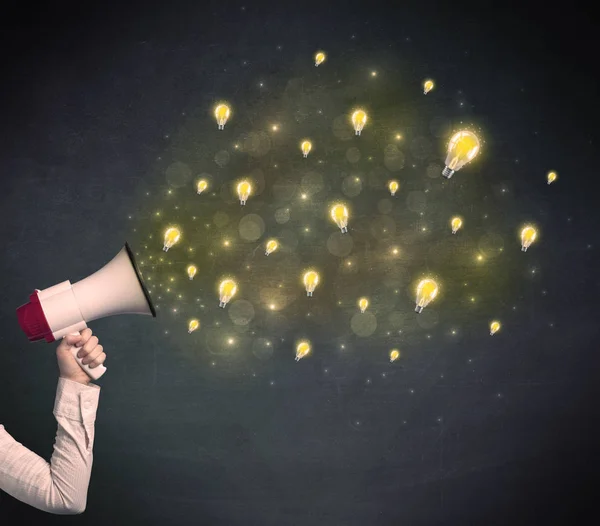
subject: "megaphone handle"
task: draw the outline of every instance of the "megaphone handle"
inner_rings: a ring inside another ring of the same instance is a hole
[[[82,358],[78,357],[77,355],[80,349],[80,348],[75,346],[71,346],[70,350],[73,356],[79,365],[89,377],[95,380],[99,379],[106,371],[106,367],[102,364],[99,365],[94,368],[90,368],[88,364],[82,364]],[[73,335],[79,335],[79,332],[74,332]]]

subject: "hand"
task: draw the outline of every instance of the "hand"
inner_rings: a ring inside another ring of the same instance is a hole
[[[103,346],[98,344],[98,338],[92,335],[91,329],[87,328],[77,335],[69,335],[65,336],[57,348],[57,358],[61,377],[87,385],[91,379],[87,374],[80,366],[71,353],[70,347],[76,344],[79,348],[78,356],[83,358],[82,362],[93,368],[103,363],[106,359],[106,355],[103,351]]]

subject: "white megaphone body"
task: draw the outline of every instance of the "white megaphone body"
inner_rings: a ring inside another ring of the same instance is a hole
[[[17,309],[18,322],[30,341],[37,341],[43,339],[50,343],[71,334],[77,334],[87,327],[87,323],[97,319],[120,314],[139,314],[156,316],[156,312],[135,261],[131,248],[126,242],[124,247],[113,259],[97,272],[74,284],[67,280],[43,290],[36,289],[31,295],[28,302]],[[77,354],[80,349],[72,345],[71,352],[84,371],[93,379],[99,379],[107,369],[102,365],[90,369],[89,364],[83,364]]]

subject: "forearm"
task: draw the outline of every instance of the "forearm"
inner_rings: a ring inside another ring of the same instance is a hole
[[[15,440],[5,431],[0,434],[0,488],[19,500],[44,511],[57,514],[69,514],[80,513],[85,510],[93,460],[94,425],[99,393],[99,387],[92,384],[86,386],[60,378],[57,388],[54,412],[58,425],[53,454],[50,464]]]

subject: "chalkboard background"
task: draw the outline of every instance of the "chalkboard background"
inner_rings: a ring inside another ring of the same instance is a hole
[[[52,410],[57,379],[55,345],[28,343],[17,323],[15,311],[35,288],[43,289],[67,279],[76,282],[106,264],[128,240],[140,254],[147,234],[155,230],[150,218],[158,200],[144,204],[166,190],[165,170],[184,155],[169,140],[206,109],[223,94],[252,109],[268,96],[256,88],[260,81],[286,86],[288,71],[321,47],[331,53],[330,65],[341,77],[369,61],[411,64],[414,90],[428,73],[441,81],[438,89],[460,117],[464,104],[491,133],[498,157],[477,172],[481,179],[510,165],[511,175],[502,179],[518,201],[545,225],[543,243],[530,249],[544,275],[533,285],[521,274],[506,287],[517,311],[491,346],[489,336],[465,319],[460,344],[451,346],[441,326],[432,331],[433,341],[407,340],[421,356],[389,372],[384,359],[344,358],[338,343],[327,339],[336,324],[312,335],[332,345],[296,365],[290,341],[264,360],[241,346],[239,359],[208,353],[202,345],[187,347],[164,331],[185,331],[185,320],[175,323],[165,302],[157,318],[125,316],[96,320],[91,326],[106,350],[108,371],[101,381],[92,476],[86,513],[69,519],[45,514],[0,494],[1,524],[135,524],[278,525],[515,524],[568,523],[590,507],[590,481],[597,471],[598,323],[594,316],[598,291],[597,212],[597,85],[587,51],[595,30],[586,14],[548,10],[435,5],[431,2],[387,9],[350,2],[295,6],[211,3],[195,8],[171,2],[157,10],[146,5],[126,8],[105,5],[18,10],[14,1],[2,16],[3,64],[0,158],[1,306],[0,421],[17,440],[49,460],[56,428]],[[551,167],[560,171],[551,199],[543,179]],[[469,192],[468,175],[457,174],[455,192]],[[214,313],[214,290],[198,292]],[[262,117],[238,111],[238,123]],[[195,176],[203,166],[190,160]],[[504,305],[507,320],[513,303]]]

